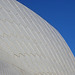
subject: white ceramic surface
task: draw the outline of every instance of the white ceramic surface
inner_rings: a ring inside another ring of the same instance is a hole
[[[75,59],[70,49],[63,38],[62,37],[56,29],[49,24],[43,19],[32,11],[25,6],[19,3],[18,1],[14,0],[0,0],[0,75],[75,75]]]

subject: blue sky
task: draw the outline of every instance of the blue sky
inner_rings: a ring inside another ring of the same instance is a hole
[[[32,10],[39,15],[48,22],[59,31],[59,32],[63,37],[69,46],[72,51],[75,57],[75,0],[16,0],[20,2]]]

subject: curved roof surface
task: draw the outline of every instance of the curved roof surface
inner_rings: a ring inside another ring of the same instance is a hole
[[[56,29],[49,24],[39,16],[29,9],[15,0],[0,0],[0,75],[75,75],[75,59],[70,49],[63,38],[62,37]]]

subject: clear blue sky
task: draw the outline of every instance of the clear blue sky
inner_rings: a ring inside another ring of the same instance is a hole
[[[59,32],[63,37],[69,46],[72,51],[75,57],[75,0],[16,0],[20,2],[32,10],[43,18],[48,22],[59,31]]]

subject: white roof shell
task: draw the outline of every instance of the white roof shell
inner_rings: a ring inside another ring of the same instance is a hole
[[[63,38],[62,37],[56,29],[49,24],[39,16],[29,9],[15,0],[0,0],[0,75],[75,75],[75,59],[70,49]]]

